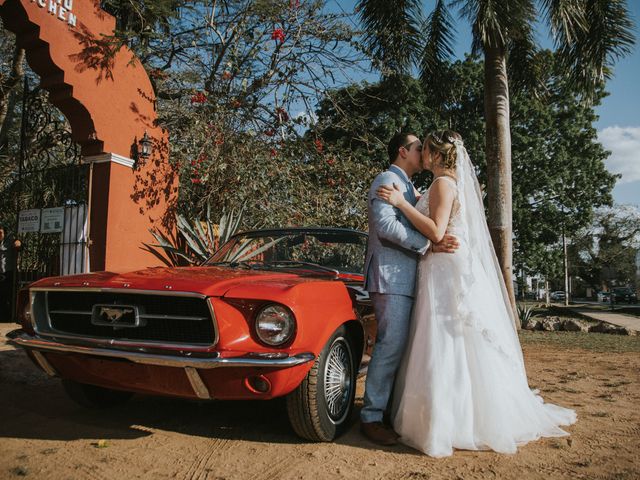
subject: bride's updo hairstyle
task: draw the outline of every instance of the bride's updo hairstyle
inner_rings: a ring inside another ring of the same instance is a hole
[[[431,151],[439,152],[442,156],[442,168],[455,170],[456,166],[457,156],[456,148],[454,141],[462,141],[462,138],[460,134],[451,130],[440,130],[429,133],[426,140]]]

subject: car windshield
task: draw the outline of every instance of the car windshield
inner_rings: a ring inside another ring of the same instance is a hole
[[[234,266],[253,268],[288,269],[300,268],[331,272],[362,274],[367,241],[366,234],[347,230],[311,230],[307,231],[284,230],[280,231],[251,232],[234,236],[217,251],[205,264],[210,265],[228,264]]]

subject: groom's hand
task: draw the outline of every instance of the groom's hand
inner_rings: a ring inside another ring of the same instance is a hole
[[[459,242],[457,238],[453,235],[445,234],[442,240],[438,243],[432,245],[432,251],[436,253],[454,253],[459,247]]]

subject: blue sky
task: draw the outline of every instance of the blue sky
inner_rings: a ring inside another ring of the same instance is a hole
[[[606,162],[608,169],[615,173],[621,173],[622,177],[618,182],[613,192],[614,198],[617,203],[627,203],[640,206],[640,91],[637,84],[640,74],[640,47],[636,45],[631,55],[620,60],[616,65],[613,79],[608,82],[607,89],[610,94],[597,109],[600,118],[596,125],[599,132],[599,139],[612,154]],[[638,21],[640,17],[640,3],[636,0],[628,1],[636,26],[636,36],[638,36]]]
[[[612,151],[611,155],[605,162],[608,170],[622,175],[613,191],[614,201],[621,204],[633,204],[640,209],[640,89],[637,84],[640,77],[640,47],[636,45],[632,54],[618,61],[615,67],[614,76],[607,84],[609,95],[595,111],[600,117],[595,126],[598,130],[598,138],[607,150]],[[460,20],[456,40],[455,56],[462,59],[470,49],[471,37],[470,27],[466,20]],[[334,6],[329,1],[329,8],[352,13],[357,0],[333,0]],[[636,36],[639,36],[638,23],[640,16],[640,3],[636,0],[627,0],[636,28]],[[541,30],[539,34],[542,46],[552,49],[552,44],[545,32]],[[434,0],[424,0],[425,15],[433,9]],[[376,73],[370,80],[378,78]]]

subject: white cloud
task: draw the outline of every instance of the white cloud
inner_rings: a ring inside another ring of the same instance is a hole
[[[610,157],[605,160],[606,167],[610,172],[623,175],[617,184],[623,184],[638,181],[640,181],[640,127],[623,127],[615,126],[605,128],[598,132],[598,139],[607,150],[611,151]]]

